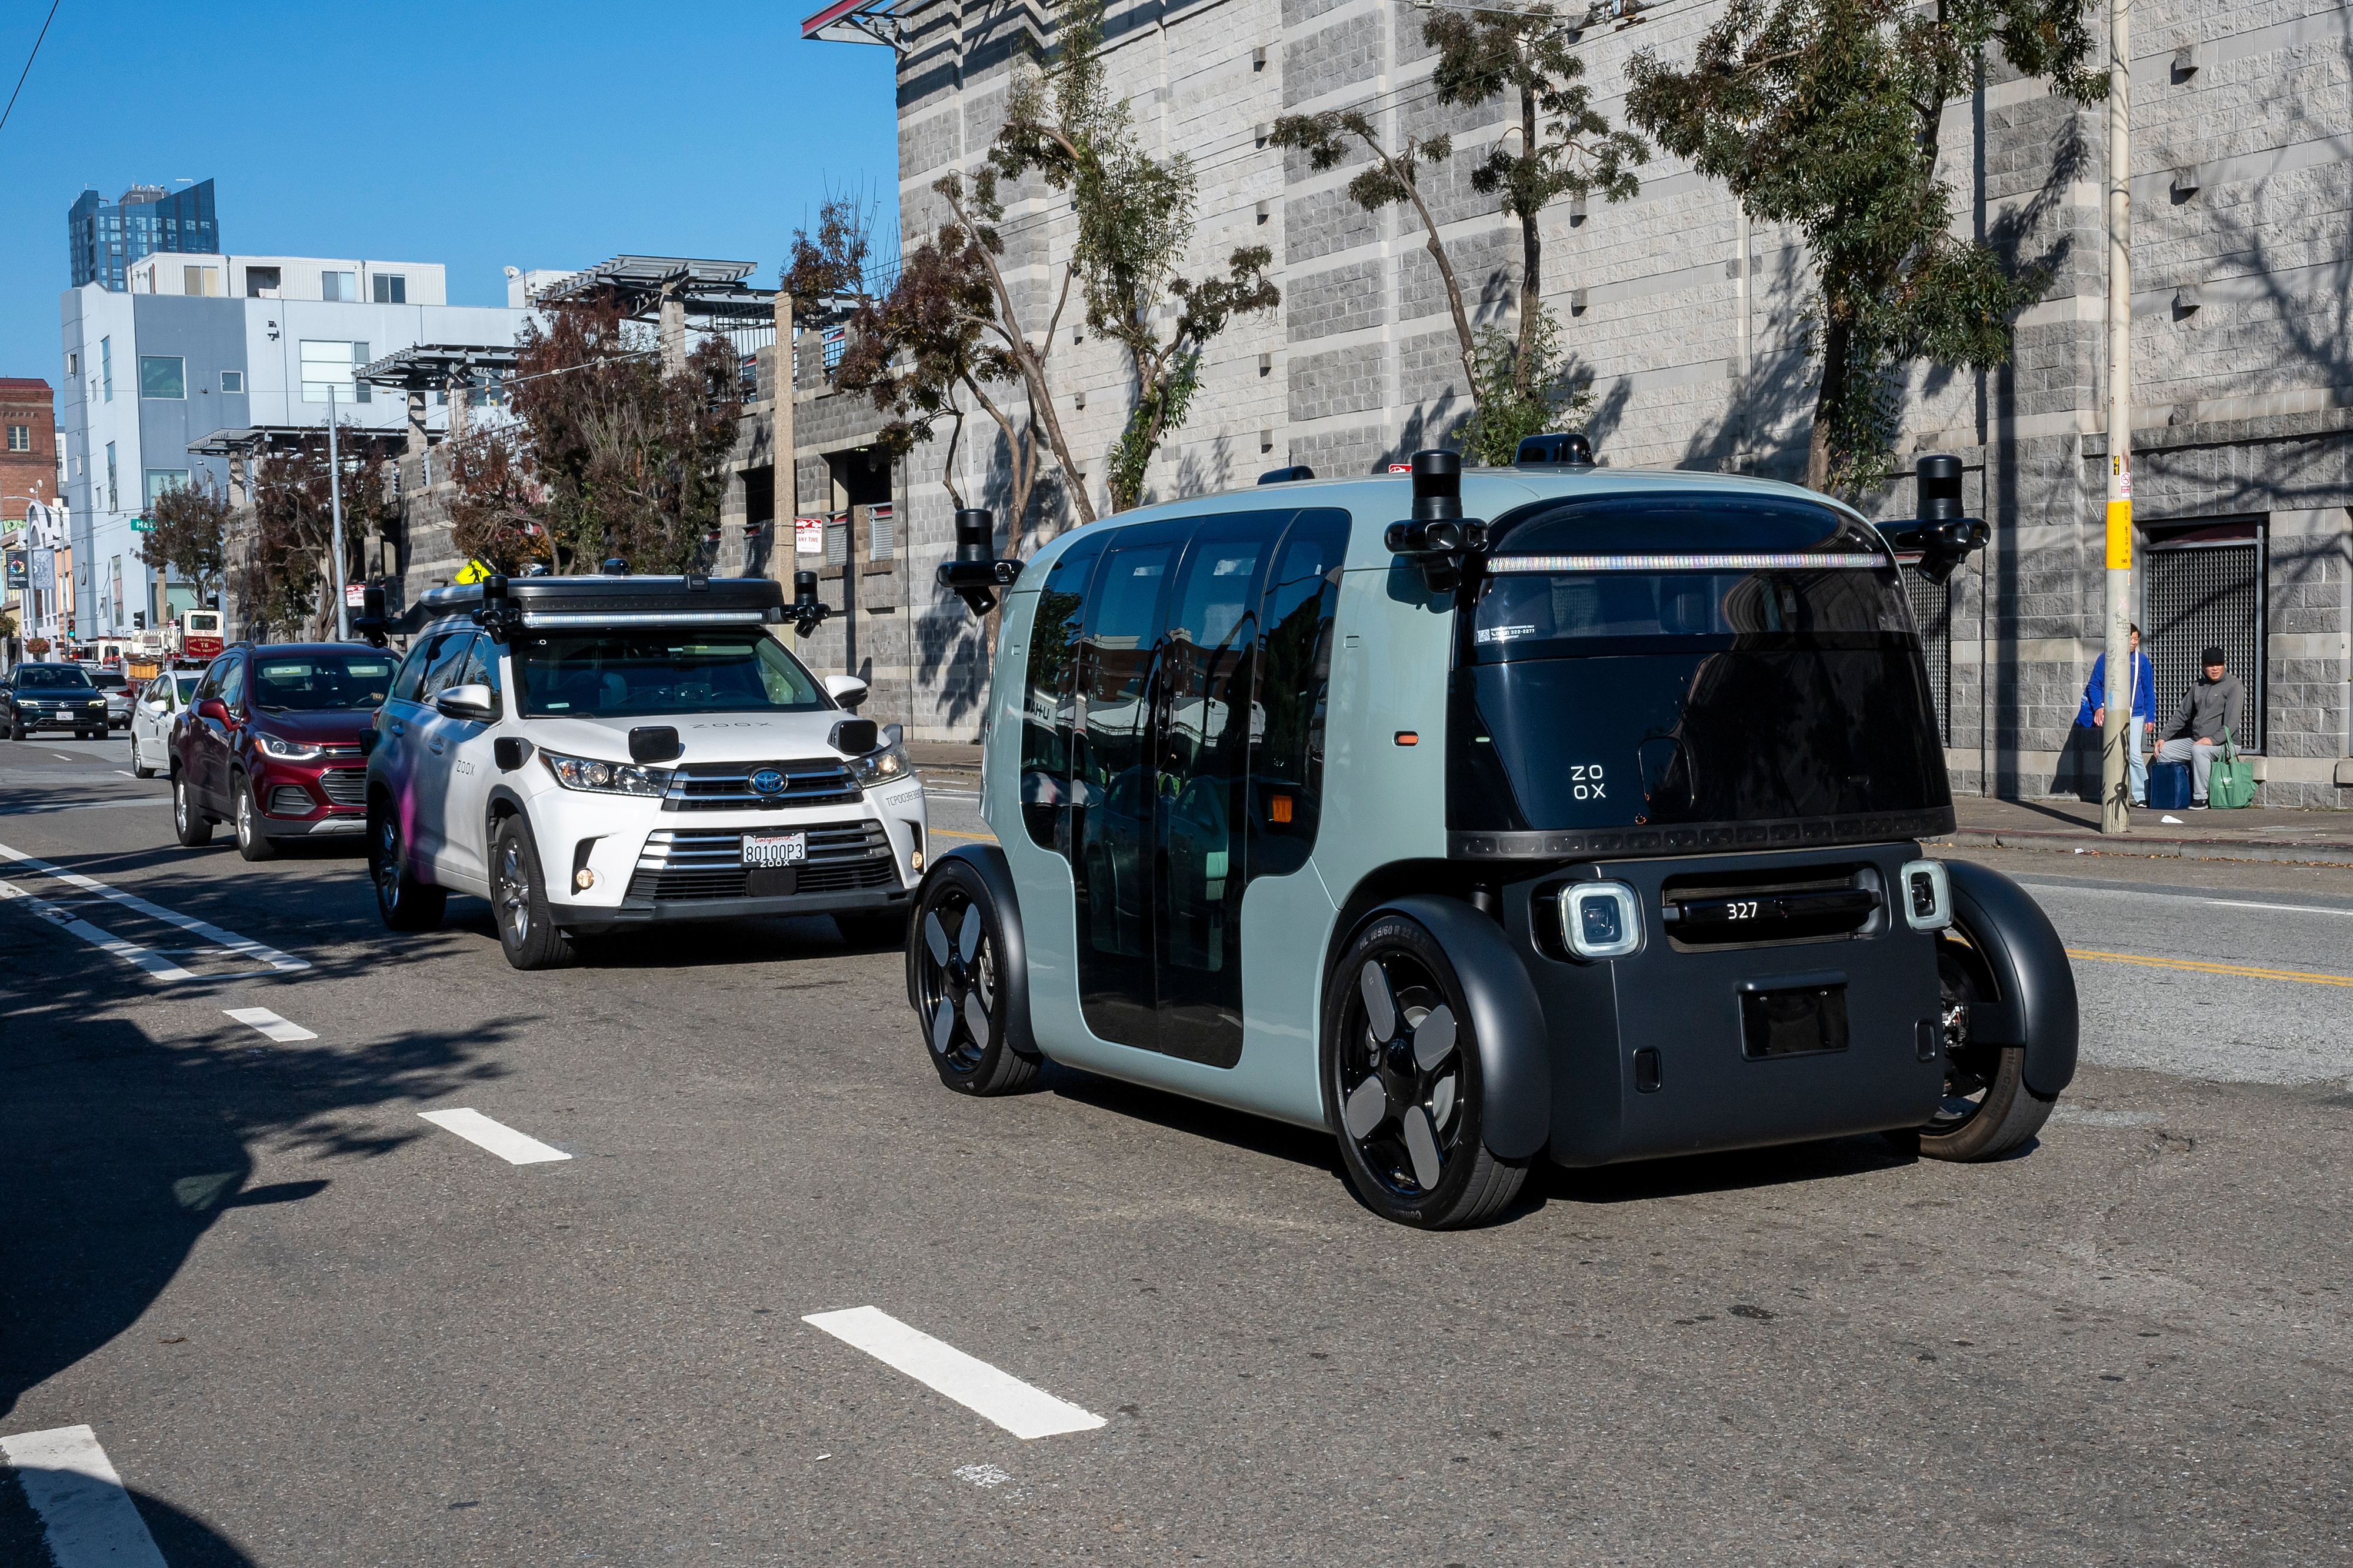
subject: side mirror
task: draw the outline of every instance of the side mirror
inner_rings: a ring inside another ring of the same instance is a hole
[[[462,721],[486,722],[494,721],[498,717],[494,695],[487,685],[472,684],[446,688],[436,699],[435,706],[438,712],[446,717]]]
[[[230,716],[226,703],[217,697],[202,699],[195,704],[195,712],[199,719],[217,722],[227,722]]]
[[[836,675],[825,678],[824,685],[828,694],[842,707],[854,712],[870,695],[869,684],[861,679],[844,675]]]

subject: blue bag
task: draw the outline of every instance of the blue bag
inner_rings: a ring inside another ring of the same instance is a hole
[[[2147,799],[2149,807],[2161,810],[2183,809],[2189,806],[2192,799],[2192,766],[2187,762],[2152,760],[2148,765]]]

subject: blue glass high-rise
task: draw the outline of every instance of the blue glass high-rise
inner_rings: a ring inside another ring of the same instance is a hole
[[[84,190],[69,212],[70,274],[74,288],[95,282],[113,291],[123,291],[128,266],[154,251],[219,255],[224,250],[216,216],[213,181],[208,179],[175,193],[153,185],[133,185],[114,203],[105,203],[95,190]]]

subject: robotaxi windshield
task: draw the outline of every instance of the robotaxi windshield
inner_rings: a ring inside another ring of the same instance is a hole
[[[1688,499],[1665,515],[1561,520],[1571,524],[1511,531],[1492,555],[1459,646],[1448,813],[1454,830],[1504,831],[1764,821],[1946,808],[1950,799],[1919,639],[1894,560],[1876,534],[1803,502],[1699,513]]]
[[[807,712],[829,706],[807,670],[774,639],[754,632],[664,628],[639,631],[528,635],[511,644],[522,714],[532,717],[631,717],[696,712]]]

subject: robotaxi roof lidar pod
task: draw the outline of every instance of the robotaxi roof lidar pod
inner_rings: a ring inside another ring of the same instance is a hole
[[[909,997],[942,1080],[977,1096],[1019,1088],[1045,1058],[1334,1132],[1355,1190],[1375,1213],[1418,1226],[1473,1225],[1503,1211],[1540,1154],[1571,1166],[1881,1131],[1940,1159],[1985,1160],[2032,1138],[2075,1066],[2076,996],[2063,950],[2036,904],[2005,877],[1920,851],[1954,825],[1944,758],[1898,554],[1941,581],[1986,539],[1962,509],[1957,459],[1922,458],[1918,520],[1878,528],[1834,500],[1767,480],[1598,468],[1581,435],[1535,437],[1514,469],[1462,471],[1453,453],[1421,452],[1408,477],[1324,481],[1279,469],[1255,489],[1148,508],[1062,534],[1025,563],[996,559],[987,513],[959,512],[957,553],[939,579],[981,614],[1005,596],[984,734],[983,810],[999,842],[954,848],[926,868],[907,954]]]

